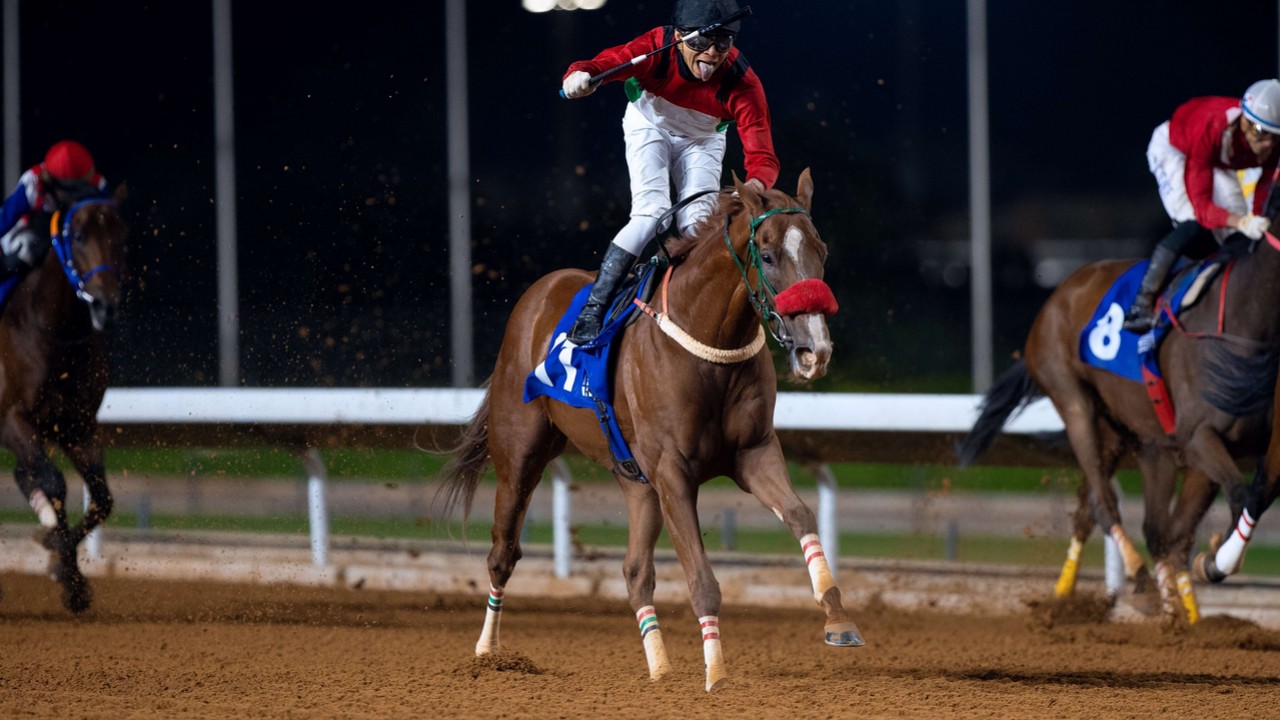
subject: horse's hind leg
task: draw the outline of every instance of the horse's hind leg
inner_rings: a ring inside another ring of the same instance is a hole
[[[775,438],[771,443],[741,452],[737,463],[739,484],[787,525],[800,544],[810,576],[815,598],[826,614],[824,640],[829,645],[844,647],[856,647],[864,644],[863,636],[842,605],[841,591],[835,582],[824,554],[817,530],[816,517],[795,492],[791,484],[781,450]]]
[[[484,626],[476,647],[476,655],[483,655],[497,650],[500,645],[499,630],[505,587],[522,553],[519,537],[531,497],[548,463],[563,451],[566,437],[554,430],[544,416],[505,417],[490,411],[489,445],[498,481],[495,500],[492,547],[488,557],[490,588]]]
[[[630,604],[636,615],[649,669],[651,680],[658,680],[671,670],[653,602],[655,583],[654,548],[662,527],[662,513],[657,494],[651,485],[618,478],[627,502],[629,521],[628,545],[623,570]]]
[[[1065,426],[1071,446],[1082,471],[1095,521],[1104,528],[1119,548],[1125,567],[1126,577],[1139,583],[1146,574],[1144,561],[1122,527],[1117,496],[1112,485],[1112,477],[1124,447],[1120,438],[1108,424],[1098,419],[1097,401],[1093,393],[1072,381],[1069,385],[1046,388]]]
[[[1084,546],[1096,525],[1089,499],[1089,486],[1082,478],[1077,489],[1077,505],[1073,515],[1073,532],[1067,555],[1055,587],[1054,596],[1060,599],[1070,597],[1074,592],[1078,576],[1080,557]]]

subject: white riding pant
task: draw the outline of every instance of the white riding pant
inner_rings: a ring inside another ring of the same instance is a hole
[[[1194,208],[1189,198],[1185,183],[1186,158],[1184,154],[1169,142],[1169,121],[1155,128],[1148,148],[1147,155],[1149,167],[1156,179],[1161,200],[1171,220],[1181,222],[1195,219]],[[1242,216],[1250,213],[1239,177],[1233,169],[1214,168],[1213,203],[1233,214]],[[1232,228],[1217,228],[1211,230],[1219,243],[1236,230]]]
[[[622,120],[632,195],[631,222],[614,238],[614,243],[636,256],[657,230],[657,219],[673,206],[672,191],[673,186],[676,198],[684,198],[701,191],[720,189],[726,142],[725,132],[689,137],[677,135],[655,126],[630,102]],[[681,209],[676,215],[676,222],[682,233],[687,233],[715,209],[715,195],[706,195]]]

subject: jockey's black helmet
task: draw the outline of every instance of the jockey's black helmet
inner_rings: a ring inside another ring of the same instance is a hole
[[[736,0],[676,0],[672,16],[672,25],[678,28],[689,29],[698,29],[714,23],[739,10],[739,6]],[[722,29],[732,33],[738,32],[741,22],[735,20]]]

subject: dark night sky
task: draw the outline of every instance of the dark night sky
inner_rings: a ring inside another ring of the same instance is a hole
[[[356,13],[348,3],[233,3],[243,370],[248,385],[429,385],[449,382],[443,2],[376,4]],[[832,248],[829,277],[845,309],[833,329],[849,364],[842,380],[890,387],[918,373],[967,374],[967,292],[928,288],[915,274],[914,240],[966,239],[968,187],[964,0],[805,2],[755,1],[739,44],[766,85],[785,190],[806,165],[816,172],[816,221]],[[1011,249],[1045,238],[1095,238],[1103,256],[1108,238],[1157,239],[1164,219],[1143,157],[1151,130],[1188,96],[1239,93],[1252,81],[1276,75],[1277,6],[1263,2],[1216,4],[1182,1],[1033,3],[988,0],[993,192],[997,244]],[[211,16],[207,2],[22,2],[23,167],[63,136],[88,144],[108,179],[129,183],[133,277],[128,320],[115,342],[118,385],[208,384],[216,381]],[[471,145],[478,377],[484,378],[510,303],[536,276],[565,265],[591,266],[625,219],[629,202],[619,123],[624,100],[617,84],[572,103],[556,96],[564,66],[666,21],[671,3],[609,1],[600,11],[531,15],[514,0],[468,2]],[[997,301],[1015,309],[998,318],[998,354],[1016,348],[1041,296],[998,287]],[[741,167],[737,141],[731,132],[727,170]],[[915,345],[948,345],[948,352],[918,353]]]

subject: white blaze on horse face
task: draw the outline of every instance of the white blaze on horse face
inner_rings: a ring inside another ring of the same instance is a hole
[[[799,256],[799,252],[804,242],[804,234],[802,230],[792,225],[785,233],[783,245],[784,251],[786,255],[796,269],[800,279],[806,279],[801,267]]]

